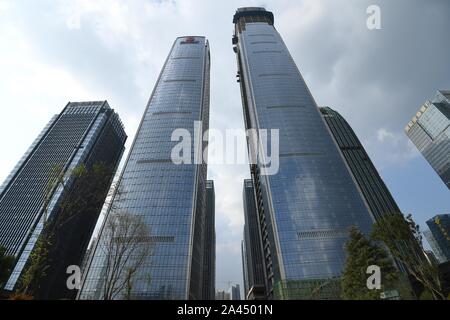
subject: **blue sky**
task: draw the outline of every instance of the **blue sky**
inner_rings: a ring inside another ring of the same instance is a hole
[[[439,213],[450,213],[450,192],[405,136],[403,128],[424,102],[433,97],[437,89],[450,89],[450,44],[448,40],[450,1],[368,1],[356,0],[334,1],[328,0],[230,1],[192,0],[173,1],[65,0],[20,1],[0,0],[0,145],[2,152],[0,159],[0,181],[4,180],[15,164],[53,114],[60,112],[68,101],[107,100],[122,118],[129,136],[127,148],[132,140],[145,105],[173,41],[177,36],[197,34],[206,36],[210,40],[212,62],[211,71],[211,127],[223,130],[227,128],[243,128],[242,111],[239,88],[235,80],[236,62],[231,45],[232,17],[236,8],[243,6],[264,6],[275,13],[275,26],[281,34],[318,104],[330,106],[340,112],[354,128],[403,212],[412,214],[421,225],[430,217]],[[227,289],[228,281],[242,283],[240,244],[243,224],[242,197],[243,179],[249,176],[247,165],[209,166],[209,177],[215,180],[216,195],[217,267],[217,287]],[[366,26],[366,7],[375,3],[381,7],[381,30],[368,30]]]

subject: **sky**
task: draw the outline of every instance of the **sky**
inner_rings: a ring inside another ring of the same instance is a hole
[[[426,220],[436,214],[450,213],[450,192],[404,134],[404,127],[425,101],[433,98],[437,89],[450,89],[450,44],[448,40],[450,3],[445,0],[416,1],[312,0],[244,1],[182,0],[178,1],[122,0],[40,0],[0,0],[0,151],[0,182],[5,178],[54,113],[59,113],[68,101],[105,100],[119,113],[129,137],[126,147],[128,152],[140,119],[165,59],[175,38],[184,35],[205,35],[210,42],[211,58],[211,81],[210,128],[222,130],[244,128],[239,87],[235,77],[237,66],[231,43],[233,29],[232,18],[236,8],[246,6],[262,6],[274,13],[276,28],[283,38],[318,105],[330,107],[340,112],[353,127],[403,212],[410,213],[423,228]],[[209,165],[208,176],[215,181],[216,195],[217,289],[228,289],[230,283],[243,283],[240,247],[243,225],[242,187],[244,179],[249,177],[248,165]],[[379,5],[381,12],[381,29],[369,30],[366,25],[368,5]]]

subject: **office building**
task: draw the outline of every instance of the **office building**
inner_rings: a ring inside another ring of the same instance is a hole
[[[218,290],[216,293],[216,300],[231,300],[231,296],[229,292],[227,292],[224,290]]]
[[[401,212],[395,201],[361,143],[353,130],[346,120],[336,111],[328,107],[321,107],[320,111],[340,150],[370,209],[376,220],[386,214],[393,213],[397,213]]]
[[[356,182],[353,178],[338,147],[326,125],[316,104],[284,42],[274,26],[274,15],[263,8],[239,8],[234,15],[235,32],[232,41],[238,67],[237,80],[240,84],[246,129],[260,130],[267,129],[269,138],[278,129],[279,139],[279,166],[277,172],[268,174],[265,155],[269,155],[271,150],[264,143],[264,138],[258,141],[257,145],[262,151],[260,159],[250,167],[256,200],[262,242],[267,288],[266,296],[270,299],[325,299],[338,298],[340,294],[339,280],[346,258],[345,246],[350,226],[355,225],[366,235],[370,232],[374,219]]]
[[[244,298],[246,299],[247,293],[249,289],[248,272],[248,261],[246,255],[247,255],[245,247],[245,240],[243,240],[241,242],[241,253],[243,278],[244,292]],[[244,229],[243,238],[245,239],[245,231]],[[244,228],[245,230],[245,225]]]
[[[5,290],[12,291],[20,287],[20,278],[29,263],[29,259],[39,237],[46,232],[52,232],[52,241],[48,249],[48,268],[33,292],[35,298],[46,299],[73,298],[77,292],[69,290],[66,285],[66,270],[69,265],[81,265],[82,261],[115,171],[123,152],[126,135],[118,115],[111,109],[106,101],[94,101],[90,102],[69,102],[61,113],[53,117],[17,164],[0,189],[0,245],[7,247],[7,254],[16,256],[16,263],[12,273],[5,286]],[[83,167],[87,170],[87,174],[83,176],[74,176],[73,171]],[[102,176],[94,175],[101,165],[104,169]],[[58,229],[49,230],[58,223]],[[88,198],[86,192],[93,196]]]
[[[444,263],[450,261],[450,214],[440,214],[426,221],[429,230],[424,232],[427,239],[437,259],[440,263]]]
[[[447,187],[450,189],[450,91],[444,90],[438,90],[433,101],[426,101],[425,103],[407,125],[405,129],[406,134],[440,177]]]
[[[216,247],[215,228],[215,197],[214,182],[211,180],[206,180],[206,202],[205,243],[204,260],[203,295],[203,299],[214,300],[215,298],[215,286],[216,254],[215,245]]]
[[[137,266],[131,281],[127,281],[126,273],[119,276],[119,281],[130,283],[124,288],[115,288],[114,293],[105,295],[105,284],[109,285],[107,256],[104,249],[109,237],[108,229],[103,227],[83,282],[79,299],[164,299],[203,299],[205,241],[207,203],[206,162],[199,161],[198,156],[206,146],[206,142],[196,143],[208,128],[209,114],[209,83],[210,61],[209,45],[205,37],[197,36],[187,36],[176,39],[166,60],[146,108],[118,183],[119,196],[114,198],[105,225],[116,215],[110,212],[118,212],[140,220],[148,228],[148,234],[139,238],[139,247],[143,249],[151,247],[150,251]],[[192,148],[176,151],[181,142],[187,141],[177,135],[172,142],[173,135],[177,130],[190,135]],[[174,159],[174,154],[188,159]]]
[[[244,298],[247,300],[258,300],[266,298],[265,287],[265,278],[262,242],[260,232],[253,185],[251,179],[244,180],[243,192],[244,218],[245,223],[244,228],[244,238],[241,249],[242,253],[244,280]]]
[[[239,284],[236,284],[231,286],[231,300],[241,300],[240,293],[240,288]]]

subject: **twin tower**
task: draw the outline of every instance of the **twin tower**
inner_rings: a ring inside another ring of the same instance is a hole
[[[313,286],[330,287],[329,297],[334,297],[335,280],[341,275],[346,256],[345,249],[349,226],[357,225],[365,234],[369,232],[376,215],[364,195],[325,119],[326,112],[330,118],[332,109],[319,109],[281,37],[274,27],[274,15],[262,8],[239,8],[233,18],[235,29],[232,41],[238,68],[237,78],[241,89],[245,124],[246,129],[279,129],[279,171],[275,174],[262,174],[262,164],[257,162],[250,165],[251,180],[246,181],[246,186],[251,188],[248,199],[254,203],[254,210],[245,213],[253,223],[251,243],[245,245],[255,254],[246,256],[259,266],[260,297],[270,299],[298,298],[297,294]],[[131,148],[107,208],[105,221],[84,262],[85,267],[78,295],[79,299],[115,299],[213,299],[215,275],[214,184],[207,180],[207,163],[173,164],[171,153],[176,141],[171,141],[172,131],[183,127],[193,138],[209,128],[209,103],[210,55],[208,41],[200,35],[176,38],[147,105]],[[6,201],[16,178],[12,178],[0,191],[0,244],[6,246],[19,262],[7,284],[9,291],[14,289],[42,227],[43,210],[30,212],[33,222],[26,225],[23,233],[7,231],[4,226],[14,228],[6,219],[20,215],[15,206],[6,207]],[[113,220],[121,216],[130,226],[138,220],[140,224],[138,235],[114,235],[122,226]],[[111,249],[125,242],[133,243],[134,251],[120,259],[111,256]],[[95,221],[91,219],[86,233],[79,246],[85,249]],[[95,109],[95,104],[85,112],[112,113],[106,105]],[[260,145],[266,155],[271,153],[267,145]],[[194,126],[199,120],[202,124],[200,133]],[[18,174],[26,167],[25,163],[12,174]],[[112,131],[122,135],[120,124]],[[144,255],[142,248],[150,248]],[[89,148],[87,143],[78,148]],[[119,154],[124,148],[116,147]],[[193,148],[191,159],[196,156]],[[18,241],[9,241],[16,236]],[[111,162],[117,165],[117,158]]]

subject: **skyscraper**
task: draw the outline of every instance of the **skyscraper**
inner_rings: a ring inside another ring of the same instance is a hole
[[[334,140],[324,121],[316,104],[281,37],[274,27],[274,15],[263,8],[239,8],[234,16],[235,32],[233,38],[233,49],[236,53],[246,129],[279,129],[279,172],[271,175],[261,174],[265,160],[251,165],[251,173],[256,195],[261,237],[263,242],[265,271],[267,278],[267,297],[279,299],[302,298],[335,298],[339,296],[339,283],[337,279],[341,274],[346,257],[344,246],[348,238],[348,228],[355,224],[364,233],[369,233],[373,222],[373,217]],[[269,154],[267,147],[260,144],[264,154]]]
[[[440,263],[444,263],[450,260],[450,214],[440,214],[442,215],[437,215],[431,219],[427,220],[426,222],[429,229],[429,233],[425,233],[425,235],[436,256]]]
[[[240,288],[239,284],[236,284],[231,286],[231,300],[241,300],[240,293]]]
[[[214,300],[231,300],[231,297],[230,292],[228,292],[224,290],[218,290],[216,293],[216,299]]]
[[[347,121],[336,111],[328,107],[322,107],[320,110],[326,123],[341,151],[351,172],[363,194],[365,199],[376,220],[385,214],[401,212],[392,196],[369,157],[363,146]]]
[[[248,279],[248,262],[246,250],[245,245],[245,240],[241,240],[241,249],[242,269],[243,275],[244,295],[244,299],[247,300],[246,296],[250,286]],[[243,239],[245,239],[245,224],[244,226]]]
[[[203,293],[203,299],[214,300],[215,298],[215,288],[216,252],[215,248],[216,244],[215,229],[215,197],[214,182],[211,180],[206,180],[206,206],[205,229],[204,261]]]
[[[151,252],[137,269],[129,286],[123,291],[119,291],[111,298],[122,299],[126,296],[135,299],[203,299],[204,255],[205,247],[206,194],[206,163],[195,160],[207,142],[201,143],[204,130],[208,130],[209,112],[209,83],[210,61],[208,41],[204,37],[196,36],[189,36],[176,39],[163,67],[146,108],[116,189],[122,193],[112,201],[111,208],[131,217],[139,217],[148,228],[148,235],[138,238],[140,248],[151,247]],[[79,299],[104,299],[103,289],[108,273],[104,246],[108,239],[108,233],[103,227],[84,279]],[[172,142],[173,135],[176,129],[191,136],[194,147],[181,152],[189,161],[180,164],[174,163],[173,150],[180,143],[177,135]],[[106,225],[111,217],[111,209],[106,220]],[[125,275],[120,277],[120,282],[125,281]],[[202,121],[202,127],[195,125]]]
[[[258,218],[255,201],[254,189],[251,179],[245,179],[243,189],[244,219],[245,223],[244,228],[244,239],[242,245],[242,254],[244,278],[244,298],[249,300],[264,299],[266,298],[265,291],[265,277],[264,268],[263,251]]]
[[[440,177],[450,190],[450,91],[444,90],[438,90],[434,101],[426,101],[425,103],[407,125],[405,129],[406,134]]]
[[[51,256],[49,267],[35,298],[68,298],[74,295],[74,291],[68,291],[66,284],[66,268],[70,265],[80,265],[115,171],[123,152],[126,135],[118,115],[111,109],[106,101],[68,103],[61,113],[53,117],[15,167],[0,189],[0,245],[7,247],[7,253],[16,257],[16,264],[10,277],[5,286],[5,290],[14,290],[38,239],[43,231],[44,223],[48,224],[59,218],[63,214],[61,203],[67,199],[74,199],[83,189],[95,193],[95,197],[84,198],[86,205],[81,212],[70,212],[70,222],[64,221],[64,226],[59,227],[58,244],[52,243],[49,249]],[[87,179],[75,178],[69,173],[83,165],[88,171],[98,164],[104,164],[107,169],[103,178]],[[58,183],[50,183],[63,173],[65,177]],[[75,205],[70,211],[77,211]]]

